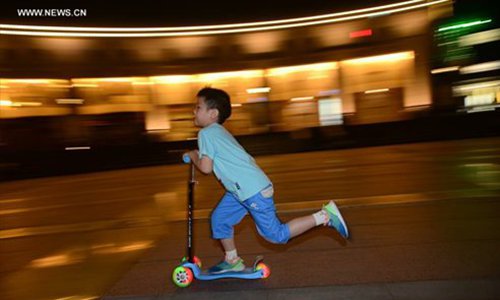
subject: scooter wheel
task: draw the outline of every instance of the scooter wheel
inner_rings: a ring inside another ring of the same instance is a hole
[[[194,260],[193,258],[195,264],[201,269],[202,267],[202,263],[200,259],[196,256],[194,256]],[[181,264],[187,261],[187,257],[183,257],[181,260]]]
[[[191,269],[183,267],[184,266],[180,266],[176,268],[175,268],[172,275],[173,282],[179,287],[180,287],[184,288],[189,286],[193,280],[193,273]]]
[[[265,264],[261,262],[256,266],[256,270],[262,270],[263,275],[262,278],[268,278],[270,276],[271,272],[270,267]]]

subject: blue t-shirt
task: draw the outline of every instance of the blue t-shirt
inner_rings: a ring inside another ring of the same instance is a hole
[[[213,160],[213,170],[217,178],[223,185],[227,191],[236,195],[241,202],[253,196],[271,184],[270,180],[258,166],[255,161],[223,126],[217,123],[214,123],[198,131],[198,143],[200,159],[204,155]]]

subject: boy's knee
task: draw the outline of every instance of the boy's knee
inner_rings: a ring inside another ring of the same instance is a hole
[[[287,237],[276,235],[278,236],[266,237],[265,237],[268,241],[274,244],[286,244],[288,242],[289,238]]]
[[[222,228],[229,227],[233,227],[228,224],[227,219],[213,214],[211,218],[211,225],[212,229],[218,230]]]
[[[287,225],[283,224],[279,227],[279,229],[264,233],[257,228],[260,235],[268,241],[274,244],[285,244],[289,241],[290,237],[290,233]]]
[[[217,218],[213,218],[212,216],[211,221],[211,225],[212,237],[215,239],[221,239],[228,238],[232,237],[233,233],[232,227],[228,224],[223,222],[223,219]]]
[[[219,222],[220,224],[220,219],[218,218],[213,214],[212,215],[210,220],[212,228],[218,226]]]
[[[227,220],[227,216],[224,216],[224,215],[221,210],[220,211],[217,207],[216,209],[214,209],[210,217],[211,224],[212,226],[217,225],[224,223],[224,220]]]
[[[234,231],[233,227],[238,221],[232,217],[220,212],[216,209],[212,214],[210,219],[211,225],[212,237],[215,239],[221,239],[232,238]]]

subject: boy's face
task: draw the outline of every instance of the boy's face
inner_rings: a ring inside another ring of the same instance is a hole
[[[216,109],[209,109],[206,104],[204,100],[205,100],[204,97],[198,97],[197,100],[197,104],[193,112],[194,114],[194,122],[195,126],[200,127],[205,127],[213,123],[217,122],[218,116],[218,110]]]

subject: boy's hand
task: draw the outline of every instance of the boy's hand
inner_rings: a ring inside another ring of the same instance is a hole
[[[189,151],[188,154],[192,162],[195,162],[199,160],[199,151],[197,150],[191,150],[193,151]]]
[[[207,156],[203,156],[200,160],[199,155],[199,151],[197,150],[193,150],[188,152],[188,154],[192,162],[202,173],[206,174],[210,174],[213,170],[213,161]]]

